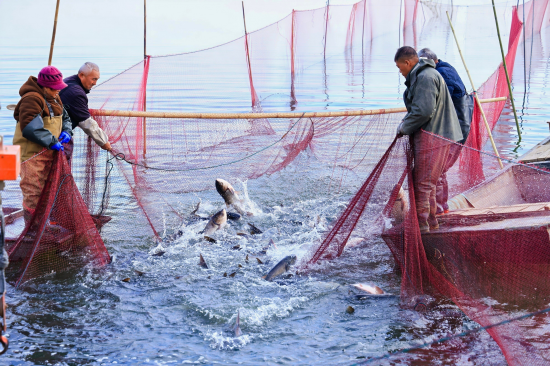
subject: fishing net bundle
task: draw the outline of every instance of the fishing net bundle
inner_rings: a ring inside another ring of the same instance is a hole
[[[441,230],[449,232],[442,245],[428,241],[419,232],[414,200],[414,144],[406,137],[395,139],[395,130],[404,113],[330,117],[306,117],[300,107],[321,95],[322,103],[330,102],[329,88],[349,89],[377,81],[379,76],[365,68],[376,56],[377,47],[396,49],[403,44],[417,47],[423,39],[423,30],[447,19],[444,13],[462,10],[437,2],[365,0],[350,6],[330,6],[308,11],[295,11],[280,21],[227,44],[194,53],[149,57],[94,89],[90,96],[91,113],[108,135],[114,151],[108,155],[77,130],[70,168],[62,154],[53,155],[53,166],[36,214],[12,247],[9,254],[23,263],[14,277],[17,283],[71,266],[73,259],[65,259],[66,253],[78,254],[74,258],[88,258],[100,265],[109,261],[101,236],[110,242],[160,240],[190,212],[198,201],[192,193],[212,189],[216,178],[245,181],[280,172],[305,156],[329,168],[331,184],[338,187],[348,174],[365,181],[321,243],[313,249],[307,265],[313,269],[316,262],[343,255],[347,240],[364,227],[375,227],[388,245],[403,276],[402,299],[404,306],[427,306],[426,296],[448,296],[472,319],[485,326],[526,311],[543,307],[548,295],[545,227],[535,222],[544,219],[546,211],[536,212],[533,226],[519,230],[495,230],[465,230],[479,224],[491,227],[514,220],[531,220],[530,213],[517,215],[516,211],[494,213],[490,209],[472,214],[450,214],[440,218]],[[483,152],[489,135],[476,105],[470,135],[464,147],[431,135],[424,136],[425,146],[452,145],[461,150],[457,163],[448,170],[449,197],[460,197],[500,172],[497,158]],[[488,330],[511,364],[535,364],[547,356],[540,343],[545,319],[543,315]],[[537,31],[548,24],[547,1],[537,1],[512,9],[498,9],[501,19],[511,16],[507,58],[508,70],[511,76],[523,22]],[[505,195],[514,190],[516,200],[503,206],[546,202],[544,196],[533,194],[546,180],[546,171],[513,164],[506,167],[508,192],[494,193]],[[235,105],[249,105],[252,112],[294,111],[294,118],[166,118],[114,116],[109,110],[174,112],[236,112]],[[503,97],[509,95],[502,64],[477,91],[480,98]],[[490,130],[495,126],[506,102],[485,103],[484,107]],[[492,17],[492,8],[479,7],[468,13],[468,17]],[[69,241],[61,241],[61,233],[49,239],[56,224],[73,235]],[[409,201],[400,222],[395,222],[396,202]],[[483,250],[477,243],[491,242],[500,246]],[[350,75],[344,84],[337,84],[336,74]],[[513,263],[503,262],[503,258],[513,258]],[[343,54],[345,70],[340,69]]]
[[[98,217],[92,217],[89,213],[72,176],[70,167],[65,154],[50,150],[46,150],[21,164],[22,174],[32,177],[37,184],[43,171],[49,171],[36,208],[30,218],[25,218],[26,224],[19,237],[7,243],[6,247],[10,260],[10,265],[8,269],[8,279],[17,287],[21,284],[31,279],[48,274],[59,272],[65,269],[79,267],[88,263],[100,267],[110,262],[110,257],[98,230],[105,223]],[[33,159],[40,160],[37,164]]]

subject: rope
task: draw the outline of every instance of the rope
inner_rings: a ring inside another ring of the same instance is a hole
[[[114,156],[106,161],[112,165],[111,161],[114,159],[125,162],[131,165],[138,166],[148,169],[159,171],[176,172],[182,172],[204,170],[211,169],[234,164],[248,159],[272,147],[283,140],[292,130],[296,125],[297,123],[301,121],[305,114],[305,111],[302,115],[290,128],[280,139],[265,147],[251,154],[239,159],[229,162],[215,165],[211,166],[194,168],[182,169],[172,169],[151,167],[146,165],[130,161],[126,159],[125,154],[120,152],[112,155]]]
[[[508,163],[520,165],[524,167],[529,168],[536,171],[547,174],[550,174],[550,171],[539,168],[537,168],[534,166],[510,159],[503,158],[501,157],[485,151],[476,149],[465,145],[463,145],[463,148],[469,149],[480,153],[488,156],[496,158]],[[422,132],[454,144],[458,144],[457,142],[438,135],[432,133],[424,130]]]
[[[358,365],[363,365],[371,363],[375,361],[386,359],[401,354],[407,353],[441,343],[458,338],[470,335],[478,332],[482,330],[486,330],[495,327],[506,324],[516,321],[525,319],[534,316],[539,315],[550,312],[550,307],[545,309],[541,310],[506,320],[483,327],[479,327],[451,336],[444,337],[431,342],[424,343],[418,346],[404,349],[389,353],[385,355],[378,357],[372,358],[368,360],[358,363],[353,364],[353,366]]]

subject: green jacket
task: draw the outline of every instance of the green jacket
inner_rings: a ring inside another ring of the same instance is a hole
[[[399,132],[405,135],[411,135],[421,129],[436,134],[454,141],[459,141],[463,139],[460,124],[450,95],[446,84],[440,73],[435,70],[435,63],[431,60],[422,58],[407,75],[405,83],[407,87],[403,96],[407,112],[399,128]]]

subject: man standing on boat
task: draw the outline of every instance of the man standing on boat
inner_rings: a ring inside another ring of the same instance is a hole
[[[100,76],[99,67],[94,63],[90,62],[86,62],[79,70],[78,74],[67,77],[64,81],[68,86],[60,92],[61,99],[72,121],[72,129],[79,127],[103,149],[109,151],[111,150],[111,146],[108,140],[107,134],[101,129],[96,121],[91,117],[88,106],[88,99],[87,95],[93,86],[95,86]]]
[[[463,139],[458,143],[451,146],[447,162],[444,170],[437,183],[437,191],[436,195],[437,205],[437,214],[448,212],[448,185],[446,173],[456,162],[465,143],[469,134],[474,105],[473,96],[468,94],[465,86],[455,68],[446,62],[439,60],[436,54],[428,48],[423,48],[418,53],[419,57],[433,60],[436,65],[436,69],[441,75],[445,81],[449,90],[454,107],[457,114],[463,136]]]
[[[446,84],[442,76],[435,70],[435,63],[431,60],[419,58],[413,47],[405,46],[398,49],[395,55],[394,60],[401,73],[406,79],[405,84],[407,88],[403,97],[407,112],[397,130],[398,135],[411,135],[411,141],[413,145],[414,159],[413,179],[416,208],[420,231],[424,233],[438,229],[439,225],[436,216],[437,207],[436,200],[436,184],[445,167],[451,144],[448,140],[455,141],[461,141],[463,137],[457,115]],[[431,135],[431,134],[442,136],[445,140]]]
[[[22,86],[19,91],[21,98],[14,110],[14,118],[17,122],[12,144],[21,146],[21,162],[25,163],[21,170],[21,178],[20,185],[23,196],[23,208],[25,223],[29,223],[36,208],[53,162],[53,155],[48,150],[64,151],[63,144],[70,141],[72,137],[71,121],[59,97],[59,92],[67,86],[63,81],[62,73],[56,68],[52,66],[46,66],[39,72],[38,77],[31,76]]]

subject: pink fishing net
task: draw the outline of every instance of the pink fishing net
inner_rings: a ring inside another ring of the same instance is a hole
[[[365,116],[317,117],[228,119],[117,117],[107,110],[181,112],[234,112],[234,105],[248,105],[252,112],[273,111],[271,90],[286,91],[279,97],[290,111],[299,111],[302,103],[307,104],[315,93],[326,95],[321,103],[330,104],[329,85],[339,59],[344,54],[348,88],[357,86],[355,68],[361,68],[362,86],[378,76],[366,68],[375,57],[376,40],[384,39],[384,46],[396,49],[401,45],[419,46],[422,27],[459,8],[434,3],[429,6],[415,0],[362,1],[349,6],[330,6],[308,11],[295,11],[278,22],[224,45],[193,53],[149,57],[99,86],[90,95],[92,114],[106,132],[115,151],[106,158],[92,141],[77,136],[71,171],[62,155],[54,155],[54,168],[41,198],[40,211],[10,250],[11,259],[21,259],[24,264],[16,277],[18,282],[67,266],[65,261],[51,258],[68,252],[89,252],[96,263],[103,264],[109,260],[98,230],[111,241],[160,239],[165,229],[181,223],[183,207],[190,207],[192,198],[188,193],[212,189],[215,178],[253,179],[282,171],[305,154],[334,171],[350,172],[366,180],[322,241],[312,251],[306,266],[314,269],[317,262],[345,254],[346,241],[366,227],[375,228],[389,247],[402,274],[402,303],[413,308],[430,307],[426,296],[451,298],[470,318],[485,326],[546,305],[550,294],[547,282],[549,266],[547,219],[547,172],[541,167],[510,164],[500,171],[497,158],[484,152],[489,134],[476,106],[470,135],[464,147],[429,134],[422,137],[434,159],[443,154],[437,145],[460,150],[459,160],[447,170],[451,213],[438,217],[440,228],[426,235],[419,232],[415,202],[415,175],[421,165],[415,160],[414,145],[407,137],[395,138],[396,127],[404,114],[386,113]],[[488,330],[511,364],[543,364],[550,356],[544,345],[546,316],[542,315]],[[524,18],[536,32],[548,24],[547,1],[532,2],[508,12],[512,16],[506,60],[511,76]],[[502,64],[478,90],[479,98],[505,97],[509,94]],[[484,107],[490,130],[495,126],[506,102],[485,103]],[[71,232],[71,239],[60,244],[60,238],[49,239],[52,220]],[[330,177],[339,187],[344,175]],[[73,177],[83,195],[76,193]],[[491,15],[491,8],[484,8],[485,14]],[[114,219],[103,227],[110,216]]]

